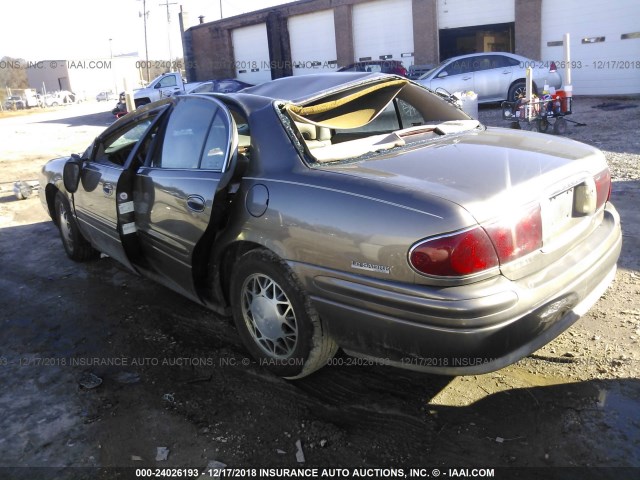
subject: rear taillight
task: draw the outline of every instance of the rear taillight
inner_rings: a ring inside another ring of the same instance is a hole
[[[597,198],[596,203],[596,210],[603,206],[610,199],[611,191],[611,176],[610,172],[608,168],[607,168],[593,177],[596,185]]]
[[[549,72],[552,73],[556,73],[557,69],[555,62],[552,61],[550,64]]]
[[[471,275],[480,273],[517,259],[542,247],[542,223],[540,206],[537,205],[516,218],[507,218],[462,232],[423,241],[412,248],[409,257],[411,265],[418,271],[426,275],[456,277]]]
[[[539,204],[527,210],[524,215],[520,215],[516,218],[507,218],[485,226],[485,228],[495,247],[500,263],[504,264],[514,260],[541,248],[542,246],[542,226],[541,209]]]
[[[498,259],[491,241],[484,230],[480,226],[470,230],[426,241],[415,246],[410,253],[410,263],[418,271],[427,275],[442,276],[465,276],[481,272],[489,269],[498,266]]]

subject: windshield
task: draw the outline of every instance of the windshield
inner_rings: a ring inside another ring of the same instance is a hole
[[[418,80],[421,80],[427,78],[433,73],[447,63],[447,60],[443,61],[433,68],[418,77]]]

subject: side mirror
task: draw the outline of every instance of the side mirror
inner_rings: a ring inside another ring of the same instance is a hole
[[[437,78],[444,78],[448,76],[448,73],[445,71],[440,72],[437,76]]]
[[[79,185],[83,163],[83,159],[77,154],[72,154],[71,158],[65,163],[63,170],[63,184],[67,192],[74,194],[77,190]]]

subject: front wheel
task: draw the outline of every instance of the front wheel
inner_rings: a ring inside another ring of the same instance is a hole
[[[57,192],[55,199],[55,209],[58,227],[64,248],[69,258],[80,263],[97,257],[99,252],[96,251],[82,235],[79,230],[78,226],[67,199],[62,192]]]
[[[231,282],[231,300],[236,327],[243,342],[253,357],[277,375],[292,379],[305,377],[325,365],[328,360],[332,358],[337,350],[337,346],[326,330],[325,326],[293,273],[286,264],[271,252],[264,250],[253,250],[243,255],[234,266]]]

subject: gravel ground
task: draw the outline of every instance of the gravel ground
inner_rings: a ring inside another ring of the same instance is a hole
[[[572,114],[565,117],[569,122],[566,137],[598,147],[605,152],[612,174],[614,181],[640,180],[640,166],[639,162],[640,148],[640,97],[598,97],[578,96],[572,103]],[[480,105],[479,112],[479,119],[487,125],[503,127],[508,127],[511,123],[502,119],[500,108],[496,104]],[[579,122],[580,126],[570,122]]]

